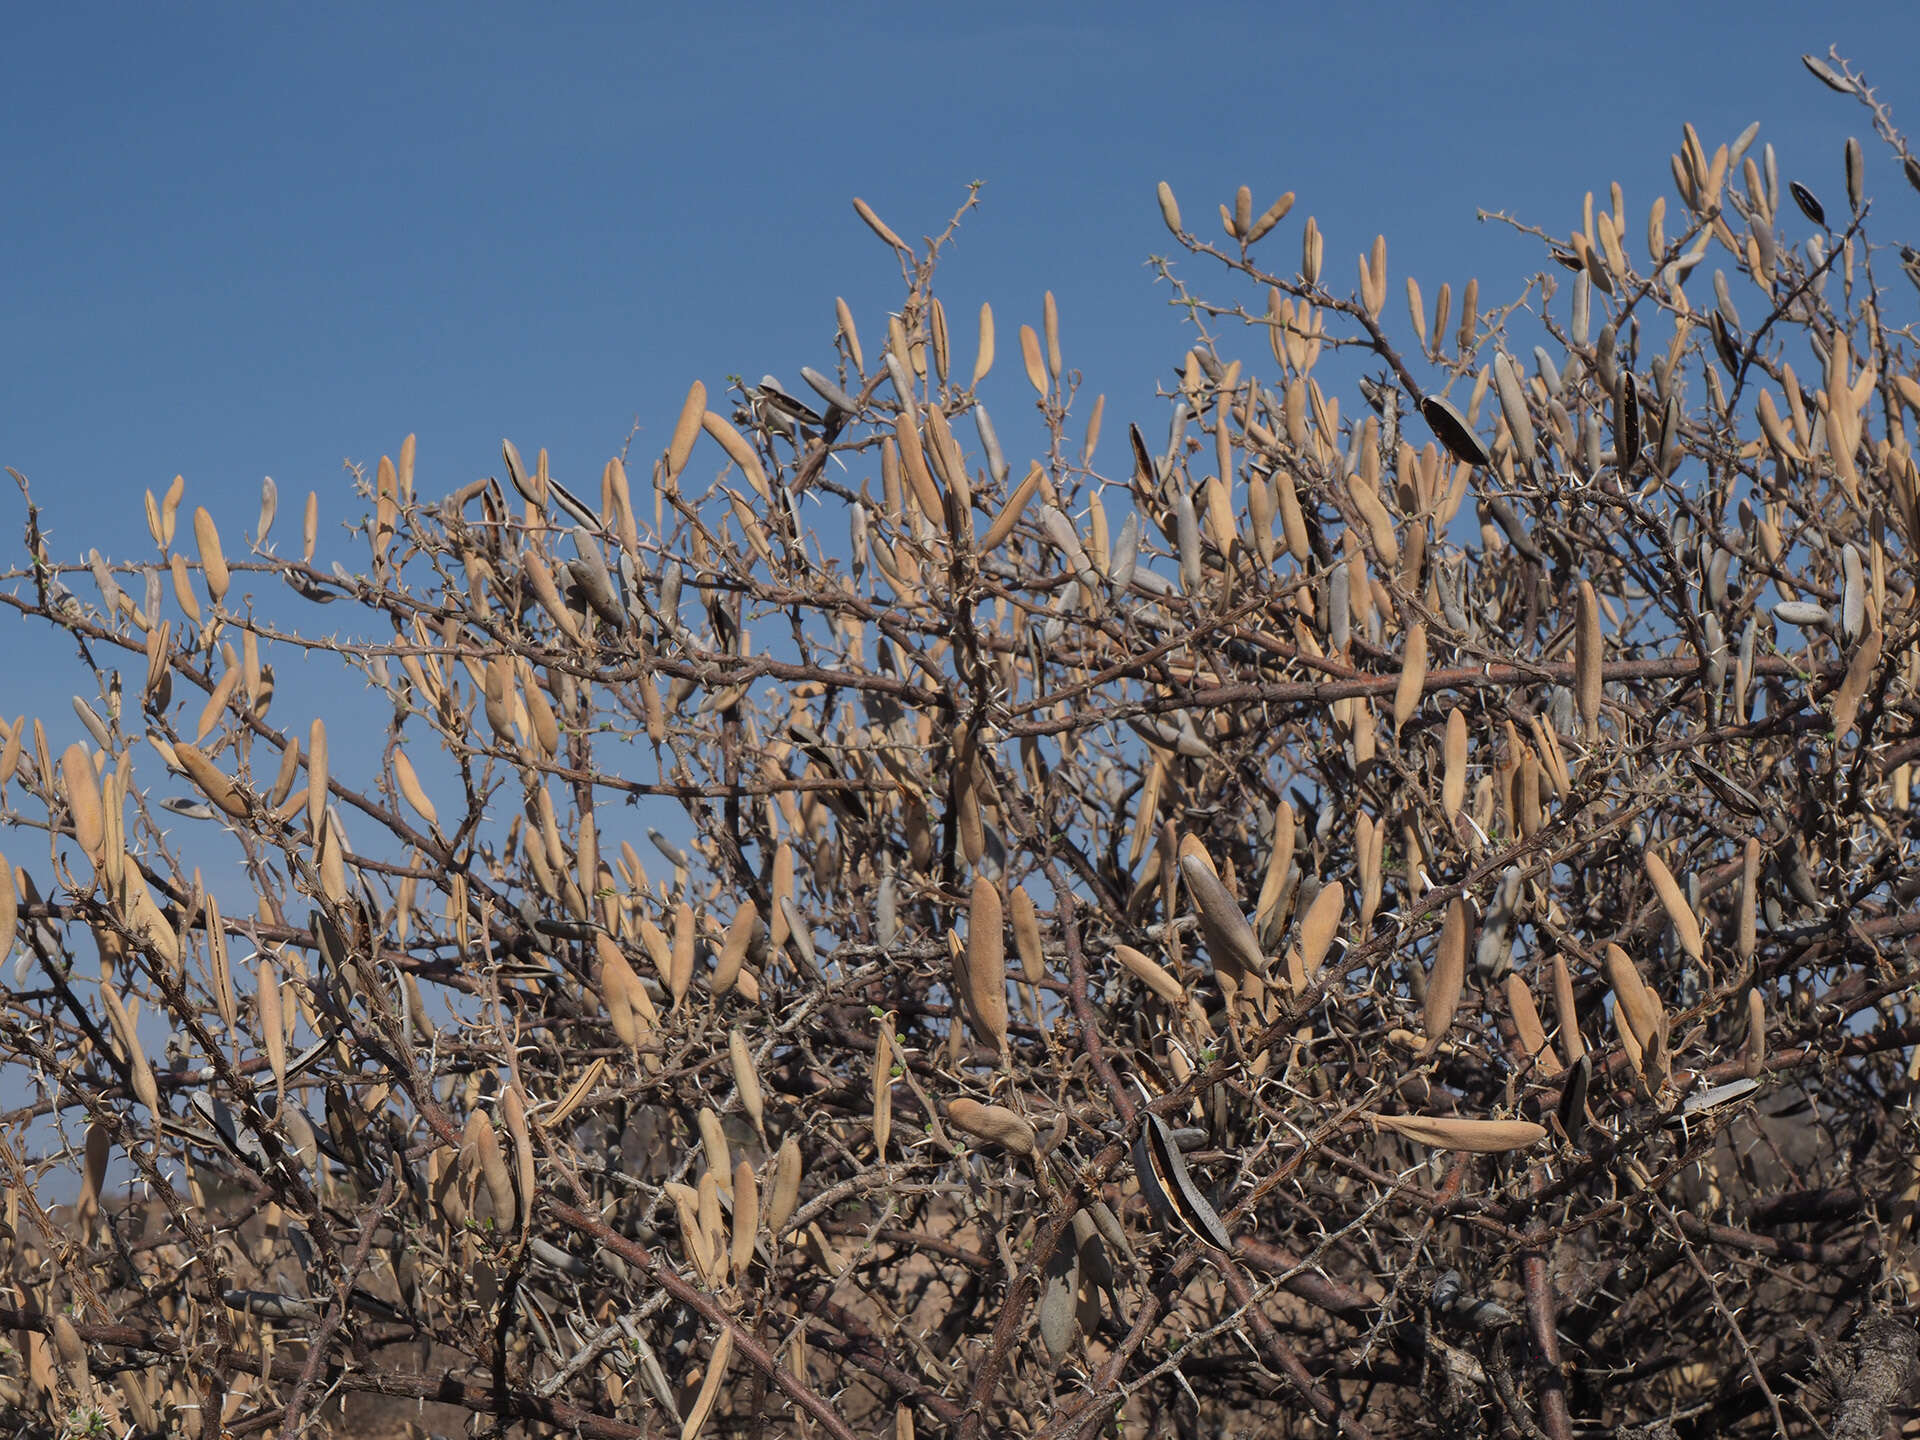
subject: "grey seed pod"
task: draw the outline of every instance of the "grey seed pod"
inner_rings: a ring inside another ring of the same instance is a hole
[[[1776,622],[1804,629],[1820,629],[1831,628],[1834,618],[1828,609],[1814,602],[1798,601],[1783,601],[1776,604],[1771,611]]]
[[[984,403],[976,402],[974,406],[974,420],[986,460],[989,473],[994,479],[1003,485],[1007,483],[1010,471],[995,430]]]

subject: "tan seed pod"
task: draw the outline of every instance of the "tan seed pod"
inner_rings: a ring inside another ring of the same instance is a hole
[[[708,1169],[717,1179],[723,1190],[731,1186],[732,1162],[729,1146],[717,1113],[709,1107],[702,1107],[697,1116],[697,1126],[702,1142]]]
[[[732,1346],[732,1330],[723,1326],[716,1340],[699,1390],[682,1426],[679,1440],[695,1440],[709,1417],[719,1396],[729,1363]],[[871,222],[884,239],[890,235],[876,219]],[[905,248],[894,239],[895,248]]]
[[[1282,801],[1275,815],[1273,826],[1273,842],[1260,894],[1256,905],[1255,922],[1257,936],[1268,941],[1276,940],[1279,925],[1284,919],[1280,909],[1287,890],[1295,842],[1295,818],[1290,802]]]
[[[329,793],[329,773],[327,735],[324,720],[316,717],[311,723],[307,748],[308,794],[307,806],[309,833],[316,838],[321,834]]]
[[[64,752],[61,762],[61,784],[71,812],[76,840],[97,870],[104,864],[105,812],[99,783],[90,754],[82,743],[76,742]]]
[[[76,1228],[84,1235],[90,1233],[92,1221],[98,1217],[114,1133],[103,1123],[95,1121],[88,1124],[84,1145],[83,1183],[76,1204]]]
[[[1138,950],[1123,944],[1115,944],[1114,957],[1129,971],[1145,983],[1150,990],[1178,1010],[1183,1010],[1186,1002],[1185,991],[1176,978],[1167,970]]]
[[[876,1038],[872,1079],[871,1129],[877,1157],[884,1162],[891,1133],[893,1090],[893,1014],[889,1012],[881,1017]]]
[[[410,761],[403,750],[395,749],[393,756],[393,765],[397,786],[403,798],[428,824],[430,828],[437,830],[437,811],[421,785]]]
[[[215,606],[220,605],[230,585],[230,576],[214,521],[205,507],[197,507],[194,516],[195,535],[201,564],[208,589]]]
[[[1552,958],[1553,998],[1562,1054],[1568,1067],[1576,1065],[1585,1053],[1584,1043],[1579,1030],[1576,1004],[1569,971],[1563,955],[1556,951]]]
[[[1456,707],[1448,713],[1444,749],[1442,788],[1442,810],[1450,822],[1457,817],[1465,796],[1466,771],[1468,756],[1468,732],[1463,711]]]
[[[836,314],[837,324],[856,372],[864,375],[864,360],[855,322],[850,308],[844,299],[836,297]]]
[[[1310,985],[1316,977],[1337,933],[1344,909],[1345,891],[1340,881],[1331,881],[1323,887],[1301,919],[1298,940],[1303,972]]]
[[[982,303],[979,319],[979,339],[976,358],[971,379],[971,386],[976,388],[990,371],[995,357],[995,342],[994,321],[990,304]]]
[[[1051,290],[1044,293],[1043,304],[1043,324],[1048,372],[1056,382],[1063,371],[1063,363],[1060,340],[1057,305]]]
[[[282,1000],[277,969],[269,958],[262,956],[256,971],[255,1012],[256,1024],[266,1050],[276,1089],[276,1110],[284,1106],[286,1093],[286,1038]]]
[[[1446,1117],[1371,1114],[1369,1118],[1377,1128],[1386,1128],[1406,1138],[1436,1149],[1478,1153],[1504,1153],[1529,1147],[1544,1139],[1548,1133],[1543,1126],[1527,1121],[1482,1120]]]
[[[1157,185],[1158,202],[1163,220],[1170,232],[1177,238],[1182,234],[1182,225],[1180,213],[1173,191],[1167,182],[1163,181]]]
[[[1549,1046],[1542,1022],[1529,986],[1517,970],[1508,974],[1505,984],[1505,994],[1516,1034],[1525,1053],[1533,1059],[1543,1077],[1551,1078],[1563,1073],[1563,1068]]]
[[[1616,944],[1608,944],[1604,951],[1609,982],[1614,992],[1617,1012],[1624,1020],[1624,1028],[1644,1051],[1665,1025],[1664,1010],[1658,998],[1647,985],[1625,950]]]
[[[1762,848],[1758,838],[1749,836],[1744,848],[1737,928],[1736,952],[1742,963],[1751,964],[1756,950],[1757,937],[1758,886]],[[4,947],[0,947],[0,955],[4,955]]]
[[[1016,885],[1011,894],[1011,919],[1016,951],[1021,959],[1023,976],[1027,983],[1038,986],[1045,977],[1045,970],[1042,934],[1036,904],[1024,886]],[[4,947],[0,947],[0,956],[5,955]]]
[[[724,994],[734,988],[750,949],[755,931],[760,923],[757,908],[749,898],[743,902],[730,924],[717,957],[711,986],[716,995]]]
[[[1038,1138],[1034,1127],[1016,1112],[1003,1106],[980,1103],[969,1098],[953,1100],[947,1107],[947,1119],[958,1129],[970,1135],[999,1145],[1012,1153],[1023,1156],[1032,1155]]]
[[[11,727],[6,729],[5,743],[0,746],[0,787],[10,782],[17,770],[23,751],[26,726],[24,715],[18,717]]]
[[[797,1206],[800,1185],[803,1177],[803,1159],[797,1139],[789,1134],[783,1140],[774,1160],[770,1179],[768,1203],[764,1208],[769,1235],[777,1239],[783,1234]]]
[[[146,1106],[157,1122],[164,1119],[165,1113],[160,1100],[155,1078],[140,1042],[134,1022],[116,991],[103,980],[100,987],[102,1001],[126,1062],[131,1085],[136,1098]]]
[[[771,495],[764,469],[752,448],[727,419],[709,409],[702,417],[702,427],[721,447],[740,470],[754,490],[765,500]]]
[[[758,1231],[758,1214],[759,1196],[755,1177],[750,1163],[743,1158],[735,1166],[732,1188],[733,1198],[731,1268],[736,1277],[744,1276],[751,1265]]]
[[[0,961],[4,961],[10,954],[18,929],[18,907],[13,870],[5,855],[0,855]]]
[[[536,1195],[536,1160],[532,1135],[524,1099],[517,1082],[507,1086],[501,1094],[501,1108],[512,1149],[514,1186],[519,1202],[516,1208],[519,1228],[524,1234],[531,1220],[531,1207]]]
[[[491,1204],[496,1225],[503,1231],[515,1228],[516,1208],[511,1176],[492,1122],[483,1110],[476,1109],[468,1113],[461,1151],[463,1167],[468,1175],[475,1177],[484,1184]]]
[[[1432,1054],[1442,1043],[1455,1015],[1463,991],[1469,945],[1469,919],[1464,902],[1456,897],[1449,905],[1436,946],[1435,956],[1427,981],[1423,1008],[1424,1054]]]
[[[1195,836],[1184,836],[1179,847],[1179,867],[1194,903],[1213,964],[1237,979],[1239,974],[1250,973],[1265,978],[1268,966],[1258,940],[1236,901],[1220,879],[1211,858]]]
[[[1039,337],[1031,326],[1021,325],[1019,336],[1025,374],[1038,395],[1044,399],[1048,393],[1049,386],[1042,358]]]
[[[1688,905],[1683,891],[1663,860],[1650,848],[1643,852],[1643,861],[1646,871],[1673,926],[1676,936],[1689,958],[1697,962],[1703,958],[1703,937],[1697,919]]]
[[[1294,192],[1289,191],[1284,194],[1260,216],[1254,220],[1245,237],[1248,244],[1256,243],[1267,235],[1290,212],[1295,200]]]
[[[197,746],[184,743],[174,746],[177,760],[189,779],[221,810],[235,819],[246,819],[248,812],[246,800],[232,780]]]
[[[212,690],[197,719],[194,736],[196,743],[203,742],[216,727],[224,715],[241,679],[241,671],[236,668],[229,668]]]
[[[969,1006],[984,1041],[996,1051],[1007,1052],[1009,1016],[1006,994],[1004,910],[995,884],[976,875],[971,887],[965,969]]]
[[[691,905],[683,901],[674,908],[672,938],[666,979],[673,1003],[677,1006],[685,995],[691,982],[694,960],[696,929],[695,915]]]
[[[1766,1050],[1766,1012],[1764,996],[1758,987],[1749,987],[1747,997],[1748,1019],[1747,1032],[1743,1046],[1743,1070],[1749,1078],[1758,1078],[1764,1069]]]
[[[668,478],[677,477],[684,468],[700,432],[707,412],[706,403],[707,397],[705,384],[696,378],[690,387],[670,440],[666,458]]]
[[[1237,189],[1233,214],[1234,224],[1234,232],[1239,238],[1247,239],[1251,237],[1253,226],[1252,203],[1252,193],[1249,186],[1243,185]]]
[[[1396,737],[1418,708],[1423,694],[1428,665],[1426,628],[1424,622],[1415,621],[1408,630],[1401,669],[1396,686],[1393,709],[1394,732]]]
[[[852,202],[857,214],[880,239],[897,251],[910,251],[908,246],[881,220],[873,209],[861,198],[855,197]]]
[[[317,543],[318,521],[318,501],[317,492],[311,490],[305,505],[303,517],[303,564],[312,565]]]
[[[756,1131],[764,1136],[764,1098],[761,1084],[746,1036],[736,1027],[730,1031],[729,1040],[730,1062],[742,1108]]]
[[[1603,689],[1603,646],[1598,599],[1591,582],[1582,581],[1578,592],[1575,639],[1576,696],[1584,730],[1590,740],[1597,736]]]

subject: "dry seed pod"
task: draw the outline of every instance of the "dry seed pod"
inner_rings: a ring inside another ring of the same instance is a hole
[[[1332,881],[1323,887],[1300,922],[1298,942],[1304,973],[1309,983],[1313,982],[1337,933],[1344,908],[1345,891],[1340,881]]]
[[[1186,997],[1183,987],[1172,974],[1141,952],[1123,944],[1115,944],[1114,957],[1128,970],[1141,980],[1157,995],[1178,1010],[1184,1008]]]
[[[1030,383],[1042,399],[1046,397],[1049,387],[1041,354],[1039,337],[1031,326],[1022,325],[1018,331],[1025,373]]]
[[[884,223],[867,203],[859,197],[855,197],[852,202],[857,214],[881,240],[897,251],[911,252],[908,246]]]
[[[1743,1046],[1743,1072],[1750,1078],[1758,1078],[1763,1071],[1766,1053],[1766,1013],[1764,996],[1758,987],[1748,989],[1747,1001],[1748,1019],[1747,1032]]]
[[[100,986],[100,994],[112,1028],[125,1058],[131,1086],[137,1099],[146,1106],[157,1122],[164,1120],[166,1112],[159,1097],[156,1080],[140,1043],[134,1022],[116,991],[103,980]]]
[[[180,767],[213,804],[233,818],[246,819],[248,812],[246,800],[230,778],[213,763],[197,746],[181,742],[173,748]]]
[[[1369,1114],[1369,1118],[1377,1128],[1386,1128],[1406,1138],[1437,1149],[1479,1153],[1504,1153],[1530,1147],[1546,1137],[1546,1128],[1533,1122],[1465,1119],[1402,1115]]]
[[[1758,885],[1762,848],[1758,838],[1750,836],[1745,843],[1744,849],[1737,929],[1736,952],[1743,964],[1751,964],[1756,950],[1757,936]],[[0,947],[0,955],[5,955],[4,947]]]
[[[732,1193],[734,1206],[732,1218],[732,1245],[730,1259],[731,1269],[736,1276],[744,1276],[752,1262],[754,1246],[758,1231],[758,1189],[752,1168],[747,1160],[743,1159],[737,1163],[733,1176]]]
[[[1489,468],[1493,462],[1490,455],[1463,415],[1448,401],[1436,395],[1429,395],[1420,400],[1420,410],[1429,427],[1445,449],[1456,459],[1479,468]]]
[[[1644,1051],[1665,1025],[1664,1010],[1658,998],[1648,986],[1625,951],[1617,944],[1608,944],[1604,951],[1609,982],[1614,992],[1618,1014],[1624,1019],[1624,1028]]]
[[[1211,858],[1197,839],[1188,835],[1180,841],[1178,863],[1192,899],[1215,966],[1232,972],[1249,972],[1265,979],[1268,966],[1258,940],[1236,901],[1220,879]]]
[[[680,1440],[695,1440],[712,1411],[727,1371],[733,1342],[731,1329],[723,1326],[715,1342],[704,1378],[680,1431]],[[885,230],[874,219],[877,232]],[[895,248],[905,248],[895,239]]]
[[[997,1105],[982,1104],[967,1097],[953,1100],[947,1107],[947,1118],[958,1129],[970,1135],[999,1145],[1015,1154],[1023,1156],[1031,1155],[1035,1148],[1037,1137],[1034,1127],[1013,1110]]]
[[[1180,213],[1173,193],[1167,182],[1163,181],[1157,185],[1158,202],[1163,220],[1170,232],[1177,238],[1182,234],[1182,225]]]
[[[1009,1016],[1005,988],[1005,932],[1003,909],[996,886],[984,877],[976,876],[971,888],[965,970],[969,1007],[987,1045],[1003,1053],[1007,1050]]]
[[[220,605],[230,585],[230,576],[214,521],[205,507],[197,507],[194,516],[195,535],[202,568],[210,595],[216,607]]]
[[[76,742],[63,753],[60,767],[61,783],[72,817],[76,841],[97,869],[104,864],[105,812],[98,779],[89,753],[83,744]]]
[[[1403,661],[1396,686],[1393,707],[1393,724],[1396,738],[1418,708],[1423,694],[1428,666],[1426,628],[1424,622],[1415,621],[1407,633]]]
[[[309,833],[316,838],[321,834],[329,793],[328,749],[326,728],[323,720],[317,717],[311,724],[307,748],[308,794],[307,802]]]
[[[1563,955],[1556,951],[1552,956],[1554,1005],[1563,1056],[1569,1068],[1576,1065],[1585,1054],[1585,1047],[1578,1026],[1576,1003],[1569,972]]]
[[[1508,975],[1505,985],[1505,994],[1516,1034],[1525,1053],[1534,1060],[1542,1076],[1551,1078],[1563,1073],[1563,1068],[1549,1047],[1546,1035],[1530,989],[1522,976],[1516,971]]]
[[[1466,767],[1468,758],[1468,734],[1464,713],[1457,707],[1448,713],[1444,752],[1442,791],[1443,811],[1449,821],[1454,820],[1460,810],[1465,794]]]
[[[12,867],[4,855],[0,855],[0,961],[10,955],[17,932],[18,922],[18,906]]]
[[[871,1129],[877,1157],[884,1161],[891,1133],[893,1090],[893,1014],[889,1012],[881,1017],[876,1038],[872,1078]]]
[[[1463,990],[1468,948],[1469,919],[1464,901],[1456,898],[1449,905],[1438,940],[1431,970],[1427,979],[1423,1013],[1423,1027],[1426,1037],[1421,1053],[1430,1055],[1440,1046],[1453,1019]]]
[[[715,995],[725,994],[735,986],[750,949],[759,920],[757,909],[752,899],[746,899],[730,924],[717,957],[711,984]]]
[[[1643,862],[1648,875],[1672,923],[1676,936],[1689,958],[1698,963],[1703,957],[1703,937],[1697,920],[1688,904],[1684,893],[1664,861],[1650,848],[1643,852]]]
[[[730,1151],[719,1117],[711,1108],[703,1106],[697,1116],[697,1127],[700,1134],[708,1168],[723,1188],[731,1185],[732,1163]]]
[[[1021,959],[1023,976],[1029,985],[1038,985],[1045,977],[1043,942],[1037,909],[1031,896],[1022,885],[1015,885],[1011,897],[1011,919],[1016,949]],[[4,948],[0,946],[0,956],[5,954]]]
[[[768,1202],[764,1209],[769,1235],[777,1239],[783,1234],[796,1208],[803,1169],[801,1151],[796,1137],[788,1135],[783,1140],[775,1158],[770,1179]]]
[[[1575,643],[1576,695],[1585,733],[1591,739],[1598,735],[1598,723],[1603,691],[1603,644],[1597,595],[1591,583],[1583,580],[1578,590]]]
[[[729,1052],[730,1062],[742,1107],[756,1131],[764,1136],[764,1100],[762,1088],[748,1043],[744,1035],[737,1027],[729,1033]]]
[[[276,1091],[276,1110],[284,1107],[286,1092],[286,1036],[282,1003],[277,970],[269,958],[262,956],[256,971],[255,1013],[256,1024],[267,1053]]]
[[[437,830],[437,812],[422,787],[404,750],[395,749],[393,757],[393,765],[397,786],[403,798],[428,824],[431,829]]]
[[[696,922],[692,905],[682,901],[674,909],[671,947],[665,976],[673,1004],[677,1006],[685,996],[692,979],[696,932]]]

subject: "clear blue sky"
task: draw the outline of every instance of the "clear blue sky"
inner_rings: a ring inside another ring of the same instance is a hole
[[[1198,230],[1244,180],[1261,203],[1292,188],[1299,208],[1268,244],[1289,270],[1307,213],[1327,232],[1328,275],[1344,279],[1377,230],[1388,234],[1394,296],[1410,267],[1428,291],[1479,274],[1486,302],[1516,292],[1539,250],[1473,218],[1486,205],[1568,232],[1585,191],[1621,179],[1636,218],[1669,182],[1665,159],[1690,119],[1712,148],[1758,118],[1784,169],[1838,202],[1842,137],[1868,133],[1864,112],[1812,82],[1796,57],[1834,41],[1866,67],[1899,118],[1920,124],[1920,11],[1909,5],[1464,5],[739,5],[716,7],[421,5],[37,6],[10,14],[0,244],[0,459],[30,475],[53,523],[56,556],[150,557],[138,496],[179,472],[233,532],[251,526],[261,476],[281,485],[283,545],[309,487],[332,524],[351,511],[342,459],[370,462],[418,431],[421,490],[436,495],[498,468],[498,438],[552,450],[556,474],[594,495],[599,467],[639,422],[636,457],[658,453],[689,382],[829,365],[834,296],[851,300],[873,350],[898,288],[891,260],[849,208],[858,193],[909,237],[937,228],[977,177],[986,197],[953,251],[942,289],[971,354],[971,314],[989,299],[1007,336],[1057,293],[1069,361],[1110,397],[1104,458],[1119,468],[1125,420],[1166,421],[1149,396],[1177,358],[1184,334],[1142,262],[1169,247],[1152,194],[1167,179]],[[1920,217],[1885,151],[1869,143],[1869,176],[1884,216]],[[1031,397],[1005,360],[986,388],[1006,434]],[[0,493],[0,531],[18,556],[18,502]],[[67,675],[53,703],[17,700],[64,730]]]

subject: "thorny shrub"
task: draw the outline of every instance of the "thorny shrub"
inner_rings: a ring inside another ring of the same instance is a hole
[[[911,1435],[1598,1433],[1877,1435],[1915,1371],[1914,769],[1920,746],[1915,294],[1920,254],[1869,242],[1865,147],[1850,140],[1822,200],[1749,132],[1712,150],[1688,127],[1669,196],[1632,215],[1618,186],[1543,244],[1547,268],[1490,309],[1475,282],[1397,297],[1380,240],[1343,294],[1317,227],[1240,191],[1207,241],[1159,194],[1177,246],[1235,301],[1206,302],[1168,259],[1159,273],[1195,327],[1166,425],[1107,427],[1068,366],[1052,298],[1016,347],[1047,441],[1030,465],[1006,457],[976,391],[997,362],[993,314],[953,323],[933,284],[953,227],[914,248],[857,205],[902,271],[900,310],[863,336],[842,303],[830,374],[688,396],[670,444],[637,485],[621,461],[575,489],[506,447],[503,476],[423,498],[410,442],[361,479],[357,563],[322,560],[315,498],[294,560],[275,547],[272,486],[249,543],[173,489],[148,501],[153,557],[56,560],[24,478],[26,552],[3,603],[74,642],[91,667],[70,747],[28,717],[4,734],[0,946],[15,956],[0,1040],[16,1103],[0,1146],[13,1335],[0,1393],[20,1428],[296,1434],[335,1423],[348,1393],[422,1399],[533,1433]],[[274,672],[338,665],[391,705],[382,736],[274,707]],[[1918,187],[1920,163],[1852,69],[1808,58]]]

